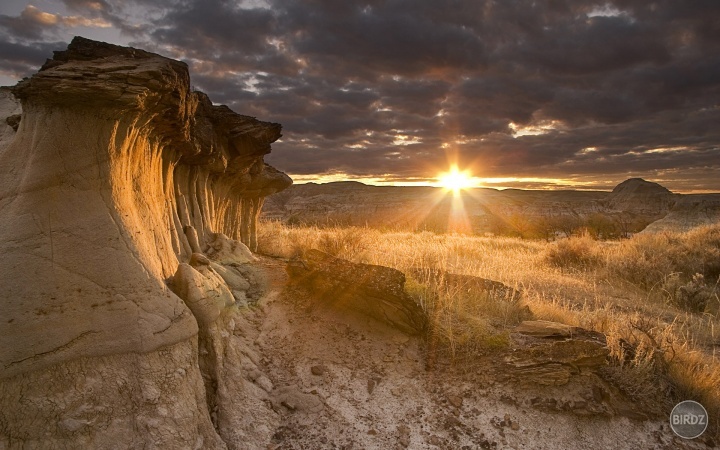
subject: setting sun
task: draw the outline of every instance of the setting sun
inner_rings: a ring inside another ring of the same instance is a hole
[[[467,171],[461,171],[454,165],[449,172],[441,173],[438,177],[439,184],[447,190],[451,190],[456,193],[463,189],[465,189],[473,186],[473,181]]]

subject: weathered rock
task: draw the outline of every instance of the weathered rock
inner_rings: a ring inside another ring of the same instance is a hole
[[[0,153],[14,139],[17,129],[14,125],[16,120],[19,128],[19,120],[21,111],[22,111],[20,102],[16,99],[12,93],[11,88],[7,87],[0,87]]]
[[[459,274],[455,274],[440,270],[420,269],[413,269],[410,274],[423,283],[437,284],[448,287],[455,291],[475,293],[483,293],[495,298],[514,303],[519,301],[522,296],[521,292],[501,282],[496,281],[476,276]]]
[[[609,353],[604,334],[554,322],[542,321],[526,321],[516,328],[517,332],[536,338],[535,340],[516,350],[505,359],[513,374],[521,380],[544,385],[565,385],[573,375],[577,375],[584,371],[595,371],[606,364]]]
[[[666,216],[650,224],[641,232],[645,234],[654,233],[659,233],[669,231],[687,231],[700,226],[707,225],[711,225],[720,222],[720,194],[690,194],[686,195],[676,195],[676,201]]]
[[[233,434],[239,420],[227,406],[240,396],[227,375],[223,355],[232,354],[226,333],[218,324],[235,299],[202,251],[221,234],[253,246],[256,220],[263,197],[291,185],[290,178],[265,164],[263,158],[281,135],[281,125],[260,121],[213,104],[204,94],[191,90],[186,64],[140,50],[75,38],[66,51],[58,52],[38,73],[11,89],[22,110],[6,89],[0,90],[0,271],[0,292],[6,301],[0,302],[0,448],[20,442],[29,447],[58,448],[225,448],[217,432]],[[236,296],[244,295],[242,282],[233,278]],[[165,284],[170,278],[181,298]]]
[[[8,449],[27,448],[122,449],[145,448],[201,448],[224,449],[225,445],[214,429],[205,402],[203,381],[197,367],[197,344],[188,340],[160,350],[143,354],[129,353],[89,358],[81,358],[3,379],[0,383],[0,425],[0,448]]]
[[[199,325],[206,326],[215,321],[219,316],[224,308],[231,306],[235,301],[233,295],[221,277],[211,268],[207,265],[193,265],[181,263],[172,279],[172,291],[183,300],[193,313]]]
[[[391,268],[376,265],[358,264],[337,258],[317,250],[309,250],[303,257],[290,261],[287,266],[287,271],[292,282],[312,290],[324,305],[338,309],[355,311],[373,318],[409,334],[417,334],[425,329],[426,321],[424,312],[404,290],[405,276],[402,272]]]
[[[561,323],[542,320],[534,320],[532,321],[524,321],[514,329],[517,332],[526,335],[544,338],[549,337],[571,337],[574,327]]]
[[[183,229],[184,234],[193,253],[193,254],[203,252],[200,246],[198,237],[197,233],[195,229],[192,225],[186,225]]]
[[[270,144],[280,137],[281,125],[259,121],[214,104],[203,94],[191,90],[186,64],[143,51],[75,38],[66,51],[58,52],[37,74],[12,88],[22,105],[21,127],[0,154],[0,271],[0,291],[13,301],[0,304],[0,377],[79,357],[133,351],[148,352],[192,337],[198,332],[182,302],[166,286],[164,280],[173,275],[180,261],[187,261],[193,251],[204,247],[220,233],[235,239],[242,239],[241,224],[250,229],[262,197],[290,185],[290,178],[264,164],[263,156],[270,151]],[[194,230],[198,240],[191,245],[184,230]]]
[[[397,427],[398,435],[398,440],[399,444],[403,447],[409,447],[411,440],[411,432],[410,428],[406,425],[401,425]]]
[[[449,395],[448,394],[447,399],[450,404],[456,408],[461,408],[463,404],[463,398],[459,396],[455,395]]]
[[[658,219],[666,215],[676,200],[676,196],[670,191],[664,187],[656,183],[647,181],[640,178],[631,178],[621,183],[614,188],[607,200],[609,208],[619,211],[631,211],[636,214],[641,214],[653,220]]]
[[[210,260],[209,265],[216,273],[222,277],[225,282],[232,290],[246,291],[250,288],[250,284],[233,266],[224,266],[211,261]]]
[[[273,406],[277,411],[284,409],[291,412],[299,412],[311,414],[319,413],[324,409],[324,405],[322,401],[317,395],[305,393],[301,391],[295,386],[288,386],[279,388],[272,392],[270,400]]]
[[[247,246],[242,243],[232,239],[221,233],[216,233],[210,243],[209,241],[207,253],[209,257],[219,264],[244,264],[257,261],[257,259],[252,253]]]
[[[324,375],[327,370],[325,366],[323,365],[315,365],[311,367],[311,373],[316,376],[320,376]]]

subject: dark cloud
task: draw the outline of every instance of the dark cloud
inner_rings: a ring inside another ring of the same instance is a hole
[[[105,21],[133,40],[132,44],[188,61],[195,86],[239,112],[283,123],[284,136],[267,160],[293,174],[345,173],[352,176],[427,179],[453,159],[488,177],[560,178],[599,187],[631,175],[660,179],[679,189],[720,189],[720,130],[720,4],[715,0],[661,1],[619,0],[601,1],[577,0],[492,1],[488,0],[372,0],[352,2],[329,0],[164,0],[150,3],[139,0],[62,0],[70,16]],[[64,26],[49,24],[54,20],[27,8],[19,17],[0,16],[2,71],[26,74],[50,54],[48,41],[57,41]]]
[[[63,42],[23,44],[24,43],[15,43],[4,40],[0,42],[0,73],[4,73],[19,79],[35,71],[44,63],[46,59],[52,55],[53,50],[64,48],[68,45]]]

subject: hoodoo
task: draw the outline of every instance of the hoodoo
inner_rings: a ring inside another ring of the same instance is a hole
[[[0,293],[0,373],[1,381],[0,445],[16,442],[72,442],[75,447],[126,448],[147,440],[166,448],[198,442],[222,444],[211,425],[201,380],[210,376],[198,368],[198,322],[201,339],[214,339],[212,322],[249,287],[238,268],[254,259],[245,246],[256,249],[255,225],[264,197],[290,186],[290,177],[264,163],[263,157],[281,134],[281,125],[237,114],[224,106],[214,106],[205,94],[192,90],[186,64],[138,49],[112,45],[77,37],[65,51],[58,51],[35,75],[11,89],[23,108],[18,125],[15,106],[5,104],[2,109],[14,114],[0,142]],[[202,254],[223,254],[224,261],[212,261]],[[0,100],[14,102],[5,93]]]

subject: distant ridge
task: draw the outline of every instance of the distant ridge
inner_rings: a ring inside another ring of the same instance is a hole
[[[586,223],[596,228],[604,228],[606,234],[628,234],[640,231],[650,223],[658,223],[648,230],[684,229],[713,221],[720,216],[720,194],[692,195],[675,194],[660,184],[639,178],[630,178],[620,183],[610,191],[562,190],[539,190],[475,188],[463,194],[464,213],[474,233],[514,234],[527,234],[527,229],[536,226],[558,230],[561,235],[568,234],[568,230],[579,229]],[[270,196],[263,212],[264,217],[293,223],[367,226],[408,230],[446,230],[452,205],[452,196],[444,196],[441,188],[429,186],[387,186],[369,185],[355,181],[296,184],[276,199]],[[553,237],[552,231],[541,235]]]

